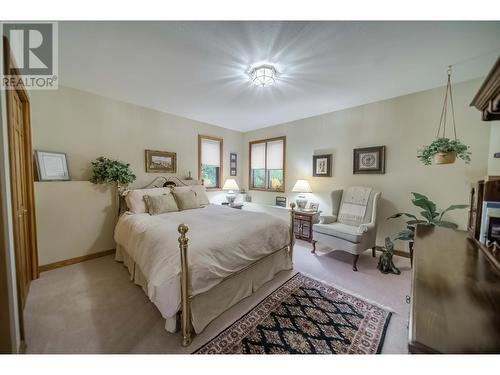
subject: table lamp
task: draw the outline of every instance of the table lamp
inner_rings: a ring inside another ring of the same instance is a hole
[[[303,193],[309,193],[313,192],[308,181],[306,180],[297,180],[291,192],[295,192],[302,193],[298,195],[296,199],[296,203],[299,209],[305,209],[307,204],[307,200],[305,194]]]
[[[229,204],[233,204],[236,198],[235,190],[238,192],[239,188],[235,180],[236,179],[226,179],[225,184],[224,182],[223,190],[228,190],[228,193],[226,194],[226,198]]]

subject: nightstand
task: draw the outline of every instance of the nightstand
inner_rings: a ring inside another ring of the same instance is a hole
[[[237,209],[242,209],[244,205],[243,203],[234,203],[222,202],[221,204],[225,206]]]
[[[295,212],[294,233],[296,238],[304,240],[312,243],[312,225],[319,222],[319,216],[321,211],[314,212],[302,211],[298,210]]]

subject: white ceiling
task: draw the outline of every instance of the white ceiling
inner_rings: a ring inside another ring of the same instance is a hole
[[[444,85],[447,65],[458,63],[454,68],[454,83],[486,75],[500,52],[500,22],[61,22],[59,26],[60,50],[59,70],[60,84],[231,129],[247,131]],[[271,88],[252,87],[245,72],[255,62],[268,62],[276,65],[281,74],[279,82]]]

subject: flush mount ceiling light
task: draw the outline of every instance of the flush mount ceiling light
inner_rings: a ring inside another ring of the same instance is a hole
[[[258,86],[265,87],[272,86],[276,82],[277,76],[277,72],[276,68],[272,65],[268,64],[264,64],[262,65],[256,66],[251,69],[249,74],[251,79],[254,84]]]

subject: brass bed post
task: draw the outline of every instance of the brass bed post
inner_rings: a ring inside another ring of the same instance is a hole
[[[292,202],[290,205],[291,210],[290,211],[290,239],[289,254],[291,259],[293,260],[293,249],[295,241],[294,227],[295,217],[295,210],[296,204]]]
[[[179,244],[181,259],[181,329],[183,338],[182,343],[183,346],[189,346],[192,340],[191,333],[191,309],[189,291],[189,273],[187,257],[188,243],[188,239],[186,235],[189,229],[188,224],[180,224],[178,227],[178,232],[180,233]]]

